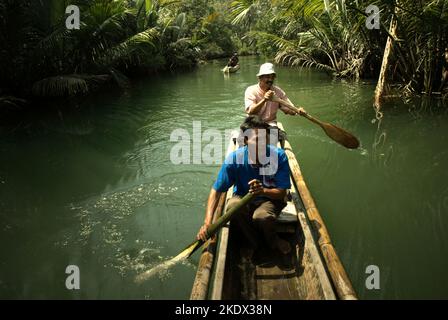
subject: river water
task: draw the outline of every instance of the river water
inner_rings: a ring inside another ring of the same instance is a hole
[[[255,75],[262,58],[242,57],[242,70],[226,78],[220,71],[223,61],[210,62],[189,73],[159,75],[137,82],[126,92],[111,92],[96,94],[78,105],[27,115],[21,122],[2,131],[0,146],[0,298],[123,299],[185,299],[189,297],[199,255],[139,285],[133,281],[136,275],[174,256],[190,243],[202,222],[206,198],[219,168],[217,164],[173,164],[169,156],[175,143],[169,139],[175,129],[184,129],[193,137],[193,124],[201,126],[201,131],[215,129],[222,133],[224,150],[224,130],[236,128],[244,118],[243,95],[246,87],[257,82]],[[350,151],[329,140],[320,128],[301,118],[280,116],[314,198],[328,228],[334,244],[360,298],[365,299],[428,298],[448,298],[448,149],[448,113],[446,108],[433,101],[392,102],[385,107],[382,120],[378,121],[372,106],[373,83],[335,81],[315,70],[301,70],[278,67],[277,85],[283,88],[295,104],[304,106],[312,115],[345,128],[358,136],[362,145],[359,150]],[[77,265],[80,271],[80,290],[67,290],[65,285],[68,265]],[[380,290],[368,290],[365,285],[368,265],[377,265],[380,271]]]

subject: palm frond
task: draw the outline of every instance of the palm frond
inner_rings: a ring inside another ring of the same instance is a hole
[[[237,24],[241,24],[252,18],[258,2],[257,0],[236,0],[231,3],[231,10],[232,24],[236,25]]]
[[[141,50],[141,51],[145,51],[153,50],[157,48],[158,42],[160,36],[159,32],[157,28],[152,28],[134,35],[124,41],[113,47],[105,51],[100,60],[102,62],[109,65],[117,60],[132,56],[134,52]]]
[[[43,97],[57,97],[72,96],[80,94],[85,94],[90,91],[86,80],[79,77],[75,75],[66,75],[64,76],[59,76],[46,78],[41,80],[34,83],[32,87],[32,91],[33,95]]]
[[[72,74],[70,75],[64,75],[45,78],[34,83],[32,87],[32,91],[33,95],[41,97],[60,97],[80,95],[88,93],[106,82],[110,81],[111,76],[107,74],[96,75],[80,74]]]
[[[10,110],[19,109],[27,103],[27,101],[23,99],[8,95],[2,95],[4,96],[0,96],[0,110]]]

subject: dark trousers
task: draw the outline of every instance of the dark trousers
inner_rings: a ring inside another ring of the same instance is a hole
[[[275,222],[277,217],[286,205],[285,201],[275,200],[255,200],[254,202],[250,203],[234,216],[231,221],[235,226],[244,236],[255,249],[259,246],[259,238],[257,232],[261,232],[266,242],[272,249],[276,248],[278,236],[275,230]],[[242,197],[235,195],[228,201],[227,208],[229,209],[233,207]]]

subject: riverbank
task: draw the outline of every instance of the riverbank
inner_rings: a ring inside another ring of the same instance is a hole
[[[335,78],[350,79],[375,79],[379,84],[374,98],[377,109],[391,95],[406,98],[413,96],[448,97],[448,74],[447,27],[444,1],[433,2],[422,5],[407,1],[399,6],[393,3],[372,6],[366,0],[348,4],[343,1],[313,1],[306,5],[298,7],[288,0],[271,3],[263,1],[224,1],[188,0],[179,2],[165,1],[121,1],[103,0],[73,1],[69,13],[63,2],[47,0],[38,2],[26,0],[19,2],[10,1],[0,5],[1,36],[3,48],[0,52],[0,112],[10,113],[38,102],[48,103],[52,98],[65,100],[95,92],[100,88],[114,86],[123,90],[130,85],[130,79],[154,75],[164,71],[192,70],[198,61],[227,56],[237,50],[242,54],[250,52],[260,53],[283,65],[310,67],[323,71]],[[381,17],[364,15],[367,6]],[[390,86],[397,86],[398,90],[388,91]],[[415,16],[412,12],[422,12]]]
[[[64,2],[47,0],[38,2],[29,0],[18,2],[10,1],[0,5],[0,12],[2,48],[0,52],[0,111],[4,110],[11,111],[28,105],[27,100],[34,104],[37,100],[65,99],[88,94],[105,86],[114,85],[122,89],[129,86],[129,80],[141,76],[150,76],[165,71],[176,71],[190,69],[196,66],[198,60],[231,55],[235,50],[246,48],[240,37],[241,30],[230,23],[225,14],[228,3],[217,1],[191,0],[179,2],[165,1],[122,1],[102,0],[74,1],[67,8]]]

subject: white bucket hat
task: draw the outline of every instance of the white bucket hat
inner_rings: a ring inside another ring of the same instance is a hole
[[[276,74],[275,70],[274,69],[274,65],[271,63],[265,63],[260,66],[259,73],[258,72],[257,77],[259,77],[263,75]]]

